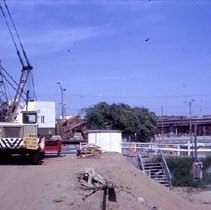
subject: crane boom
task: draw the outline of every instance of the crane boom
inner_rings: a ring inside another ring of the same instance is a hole
[[[15,96],[6,114],[6,121],[10,121],[8,122],[14,121],[17,115],[16,111],[19,105],[20,101],[21,98],[26,84],[30,73],[33,68],[31,67],[33,66],[24,66],[22,70],[22,73],[19,82],[18,88],[16,92]]]

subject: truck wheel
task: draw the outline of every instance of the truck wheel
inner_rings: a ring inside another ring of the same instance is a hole
[[[11,156],[10,153],[6,152],[2,152],[1,154],[0,152],[0,156],[2,160],[8,160],[10,157]]]
[[[77,151],[76,155],[79,156],[80,156],[81,153],[80,150],[77,150]]]
[[[45,152],[40,152],[40,158],[41,160],[45,158]]]
[[[31,161],[33,165],[37,165],[40,164],[41,160],[40,157],[40,151],[38,150],[34,151],[31,153]]]

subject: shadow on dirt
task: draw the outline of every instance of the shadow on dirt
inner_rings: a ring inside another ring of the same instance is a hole
[[[59,155],[55,153],[46,153],[44,157],[44,159],[58,158],[60,158],[66,156],[65,154],[59,154]]]
[[[29,155],[0,155],[0,165],[33,165],[31,159]],[[67,155],[63,154],[59,154],[59,155],[56,153],[46,153],[42,159],[41,159],[39,164],[36,165],[42,165],[45,161],[46,160],[48,159],[61,158]]]
[[[31,161],[31,159],[29,155],[10,155],[8,156],[0,156],[0,165],[33,165]],[[40,165],[44,162],[43,161],[42,159],[38,165]]]

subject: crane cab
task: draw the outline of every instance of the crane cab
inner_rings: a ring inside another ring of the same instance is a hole
[[[37,112],[35,111],[22,111],[22,123],[25,124],[37,124]]]

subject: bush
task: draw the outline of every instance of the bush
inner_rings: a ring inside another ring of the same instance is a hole
[[[197,184],[193,180],[191,172],[192,166],[193,161],[192,158],[186,157],[169,157],[167,158],[166,159],[167,163],[172,176],[172,185],[174,186],[189,187],[193,187]]]
[[[189,157],[167,157],[166,160],[170,171],[172,176],[172,185],[178,187],[176,186],[185,187],[203,187],[203,188],[210,184],[211,184],[211,173],[208,173],[207,170],[211,165],[211,156],[208,156],[202,160],[203,164],[203,177],[201,181],[199,181],[193,180],[192,171],[192,169],[193,159]]]
[[[207,157],[202,160],[203,164],[203,170],[204,170],[208,169],[211,165],[211,156],[209,156]]]
[[[211,173],[207,171],[209,170],[207,170],[211,165],[211,156],[209,156],[207,157],[202,160],[203,164],[203,176],[202,181],[204,185],[210,185],[211,183]]]
[[[209,185],[211,184],[211,173],[209,173],[205,171],[203,171],[203,175],[202,182],[204,186]]]

